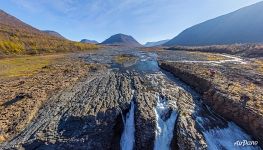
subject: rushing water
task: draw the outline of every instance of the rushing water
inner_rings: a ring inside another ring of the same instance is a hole
[[[130,109],[128,113],[126,115],[125,121],[123,135],[122,133],[121,140],[121,149],[124,150],[131,150],[133,149],[134,141],[135,141],[134,136],[135,129],[134,124],[134,112],[135,108],[133,100],[131,103]]]
[[[244,140],[249,141],[253,141],[253,139],[242,129],[234,123],[225,120],[221,117],[217,115],[212,111],[211,111],[209,107],[202,104],[202,100],[200,99],[200,95],[189,86],[182,82],[176,78],[171,74],[167,72],[163,71],[169,79],[170,79],[186,91],[191,94],[194,99],[196,107],[197,107],[195,111],[196,111],[194,115],[196,116],[196,122],[199,127],[199,131],[201,131],[204,136],[205,139],[208,146],[208,150],[260,150],[260,147],[256,145],[239,146],[234,144],[238,141],[242,142]]]
[[[154,148],[156,150],[169,150],[170,148],[170,144],[173,137],[173,132],[177,116],[177,113],[170,108],[168,103],[166,99],[163,99],[159,97],[159,94],[157,97],[157,105],[155,109],[156,119],[156,125],[157,127],[156,136]],[[167,116],[169,112],[170,114],[171,112],[170,116]]]
[[[154,53],[143,52],[134,50],[135,51],[129,51],[129,54],[133,54],[139,58],[136,62],[129,65],[123,67],[119,65],[113,65],[122,70],[126,70],[147,73],[153,74],[162,72],[161,73],[177,85],[186,91],[191,94],[194,99],[196,107],[196,111],[194,115],[196,118],[196,122],[199,127],[200,132],[203,134],[208,146],[208,150],[242,149],[241,150],[261,149],[257,146],[252,146],[238,147],[233,144],[237,141],[248,140],[251,140],[251,137],[243,130],[234,123],[226,121],[209,110],[204,107],[200,98],[199,94],[186,84],[182,82],[171,74],[159,68],[157,61],[157,55]],[[154,148],[156,150],[166,150],[170,149],[170,144],[173,137],[173,132],[176,120],[178,114],[170,108],[167,100],[162,98],[158,94],[157,99],[157,105],[155,109],[156,121],[156,128],[157,126]],[[134,126],[134,103],[132,102],[129,112],[126,114],[124,126],[124,131],[121,137],[121,149],[125,150],[129,150],[133,149],[134,141],[135,141],[134,136],[135,129]],[[102,58],[106,55],[98,55],[94,58],[92,57],[86,60],[92,60],[95,62],[107,61],[104,63],[109,63],[108,61],[112,59]],[[182,60],[181,53],[176,60],[178,61],[193,61],[187,57],[183,58],[186,60]],[[120,51],[113,51],[115,55],[122,53],[127,53],[127,51],[124,52]],[[230,61],[240,61],[235,59],[233,60],[227,60]],[[203,61],[206,63],[211,63],[209,62]]]
[[[240,146],[234,144],[237,142],[242,142],[243,140],[248,141],[253,141],[253,139],[242,129],[234,123],[225,120],[221,117],[217,115],[212,111],[210,109],[208,106],[203,105],[199,94],[190,87],[176,78],[171,75],[171,74],[164,71],[167,77],[173,81],[182,88],[186,91],[191,94],[194,99],[195,103],[196,107],[197,105],[196,111],[194,115],[196,116],[196,122],[205,139],[208,146],[208,150],[260,150],[260,147],[256,145],[250,145]]]
[[[260,148],[256,146],[243,145],[245,146],[241,145],[239,146],[234,144],[238,141],[244,141],[242,140],[252,141],[250,137],[241,130],[236,124],[229,122],[227,128],[218,128],[210,130],[207,131],[203,133],[204,136],[208,145],[208,149],[211,150],[219,150],[225,148],[223,149],[235,150],[233,149],[248,150],[256,150]]]
[[[198,124],[201,126],[201,130],[203,134],[208,146],[208,150],[218,150],[225,149],[230,150],[234,149],[247,150],[259,150],[260,148],[256,145],[236,145],[234,144],[240,141],[241,142],[244,140],[248,141],[252,141],[251,137],[247,134],[239,127],[234,123],[232,122],[227,122],[225,127],[216,127],[209,129],[206,127],[211,125],[211,120],[207,120],[207,118],[199,117],[196,118]],[[218,122],[218,120],[214,118],[213,119]]]

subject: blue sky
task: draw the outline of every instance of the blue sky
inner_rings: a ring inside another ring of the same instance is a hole
[[[233,11],[260,1],[262,0],[1,0],[0,8],[23,21],[39,29],[48,30],[53,30],[58,32],[67,38],[73,40],[78,41],[84,38],[95,40],[100,42],[114,34],[121,33],[131,35],[142,43],[149,41],[155,41],[172,38],[188,27],[192,26],[196,24]]]

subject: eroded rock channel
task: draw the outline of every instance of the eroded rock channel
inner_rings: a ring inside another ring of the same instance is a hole
[[[202,101],[197,93],[185,84],[176,79],[169,73],[159,68],[157,61],[157,54],[148,52],[144,52],[133,50],[116,50],[79,56],[88,63],[98,63],[107,65],[109,69],[103,70],[95,70],[89,77],[75,85],[51,97],[39,112],[36,118],[18,135],[6,143],[1,144],[0,148],[5,149],[115,149],[154,149],[158,150],[173,149],[233,149],[235,141],[242,139],[252,140],[249,134],[232,122],[228,122],[223,118],[212,111]],[[245,149],[261,149],[258,147],[245,147]]]

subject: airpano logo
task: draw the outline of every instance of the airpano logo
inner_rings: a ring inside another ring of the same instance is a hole
[[[253,141],[243,140],[239,140],[235,142],[234,145],[235,146],[257,146],[258,145],[258,141]]]

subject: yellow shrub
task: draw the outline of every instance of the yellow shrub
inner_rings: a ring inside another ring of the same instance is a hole
[[[87,50],[98,49],[98,46],[91,44],[76,42],[71,41],[57,38],[41,32],[27,28],[19,28],[2,25],[0,25],[0,54],[39,54],[43,53],[64,52],[68,52],[73,51],[71,52],[82,50]]]
[[[17,43],[10,41],[0,41],[0,48],[2,51],[3,49],[5,53],[14,53],[12,54],[22,53],[25,49],[24,45],[21,43]]]

